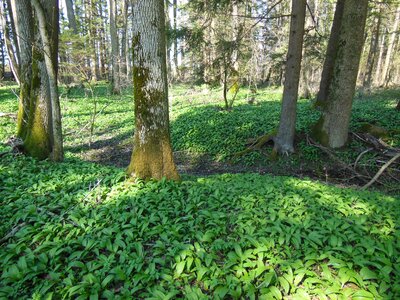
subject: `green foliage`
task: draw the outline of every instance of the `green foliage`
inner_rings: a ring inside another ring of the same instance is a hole
[[[39,162],[29,158],[7,156],[0,159],[0,198],[2,202],[0,234],[4,236],[20,224],[15,234],[3,244],[0,250],[0,298],[25,298],[33,296],[37,299],[58,298],[121,298],[133,296],[137,298],[168,299],[182,298],[193,299],[203,298],[224,299],[241,298],[280,299],[289,295],[300,298],[323,297],[364,299],[400,296],[400,243],[398,199],[375,193],[368,193],[330,187],[306,180],[249,174],[212,176],[207,178],[188,178],[181,183],[166,182],[128,183],[123,171],[74,160],[59,164]]]

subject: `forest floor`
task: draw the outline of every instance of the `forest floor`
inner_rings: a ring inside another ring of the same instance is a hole
[[[384,145],[398,149],[400,145],[400,113],[395,108],[400,95],[400,89],[379,90],[369,95],[356,95],[351,123],[351,132],[349,146],[345,149],[332,152],[311,145],[308,139],[310,128],[319,115],[312,107],[313,101],[305,99],[299,100],[296,145],[296,153],[289,157],[281,157],[277,160],[271,158],[272,143],[266,144],[262,149],[240,156],[234,156],[248,147],[252,140],[275,129],[279,121],[281,90],[271,88],[261,89],[255,94],[250,94],[248,89],[241,89],[231,111],[224,111],[220,90],[201,86],[175,85],[170,90],[171,122],[171,130],[175,161],[181,174],[202,176],[207,175],[229,173],[253,173],[301,177],[306,177],[341,186],[363,186],[390,157],[382,157],[379,152],[386,151],[374,142],[368,144],[362,141],[366,126],[372,125],[385,131],[382,138]],[[129,164],[131,153],[134,121],[132,91],[126,90],[121,96],[111,96],[103,84],[93,90],[94,97],[90,97],[90,91],[77,88],[68,90],[64,89],[61,96],[64,126],[65,144],[67,155],[102,164],[124,168]],[[399,192],[400,173],[395,163],[396,168],[392,168],[389,176],[382,176],[374,186],[379,189],[391,193]],[[15,91],[3,89],[0,98],[6,100],[1,103],[0,112],[16,111]],[[12,135],[14,130],[11,126],[3,132]],[[9,122],[13,119],[0,118],[0,122]],[[249,98],[255,98],[255,104],[248,104]]]
[[[39,161],[11,151],[10,138],[14,135],[18,91],[13,87],[0,88],[0,226],[0,299],[204,299],[400,299],[400,223],[399,162],[392,163],[368,190],[360,189],[390,158],[400,146],[400,112],[395,109],[400,90],[384,90],[355,99],[351,124],[351,139],[347,148],[339,151],[328,151],[309,140],[309,127],[319,118],[310,100],[299,100],[296,146],[296,154],[271,160],[271,144],[241,156],[237,154],[249,147],[256,138],[275,129],[279,121],[281,89],[259,89],[255,105],[247,102],[247,90],[242,89],[232,111],[223,111],[219,90],[210,90],[206,87],[176,86],[171,89],[171,135],[177,163],[182,175],[182,182],[130,180],[124,172],[131,154],[134,126],[133,101],[130,90],[119,96],[109,96],[105,86],[98,86],[90,98],[83,89],[62,90],[61,99],[66,159],[61,163]],[[385,129],[381,140],[368,135],[364,128]]]

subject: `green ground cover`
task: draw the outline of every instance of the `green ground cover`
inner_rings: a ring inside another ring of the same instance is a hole
[[[81,90],[61,93],[66,151],[66,162],[59,164],[9,154],[0,157],[0,240],[0,299],[9,299],[115,298],[190,299],[282,299],[395,299],[400,297],[400,196],[330,186],[304,179],[254,174],[225,174],[206,177],[185,175],[181,183],[165,182],[131,182],[126,179],[123,168],[110,167],[83,161],[88,152],[99,150],[96,155],[107,155],[119,149],[130,149],[133,132],[133,101],[128,90],[123,96],[108,96],[106,88],[96,88],[96,98],[85,97]],[[228,160],[230,154],[244,149],[246,139],[253,138],[274,128],[278,122],[280,90],[267,89],[259,92],[257,105],[246,104],[246,90],[240,94],[234,110],[229,113],[218,108],[217,91],[179,86],[172,89],[172,138],[175,150],[207,154],[214,160]],[[400,137],[396,130],[400,123],[399,113],[394,110],[399,92],[394,89],[356,100],[351,127],[355,130],[367,121],[392,130],[387,142],[394,146],[400,146]],[[323,154],[300,141],[298,154],[289,160],[291,164],[324,159]],[[305,132],[317,116],[307,99],[299,102],[299,130]],[[17,112],[16,96],[8,89],[0,88],[0,112]],[[0,152],[8,149],[4,143],[15,131],[13,118],[0,118]],[[242,159],[249,168],[261,159],[270,163],[262,153],[253,153]],[[358,155],[353,144],[350,149],[339,153],[345,159],[352,160]],[[90,127],[94,109],[97,113],[92,133]]]
[[[168,299],[185,298],[190,299],[221,298],[274,299],[288,298],[293,299],[375,299],[400,297],[400,223],[399,199],[380,194],[330,187],[307,180],[251,174],[233,175],[226,174],[204,178],[186,177],[182,183],[163,182],[133,183],[126,182],[123,170],[70,159],[60,164],[36,161],[29,158],[6,156],[0,162],[0,199],[2,199],[0,236],[4,236],[19,224],[16,234],[3,243],[0,252],[1,269],[0,298],[46,297],[51,295],[55,298],[125,298],[133,295],[137,298]]]

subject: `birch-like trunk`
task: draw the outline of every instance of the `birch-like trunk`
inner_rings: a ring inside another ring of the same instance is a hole
[[[285,79],[283,96],[281,114],[278,132],[274,140],[275,144],[274,151],[282,154],[293,153],[294,151],[294,144],[296,117],[296,112],[301,66],[303,48],[304,30],[306,11],[306,0],[292,0],[292,13],[290,27],[289,45],[286,64]]]
[[[7,11],[10,16],[11,23],[13,23],[13,17],[11,5],[6,5],[6,1],[2,2],[4,3],[0,3],[0,20],[3,31],[7,55],[9,59],[10,67],[15,79],[18,84],[20,83],[19,59],[18,54],[19,53],[18,46],[16,37],[12,40],[10,34],[10,27],[14,27],[7,21]]]
[[[135,126],[134,147],[130,164],[127,171],[132,176],[147,179],[159,179],[164,178],[178,180],[179,178],[173,158],[170,140],[167,79],[164,1],[154,0],[138,0],[133,2],[133,67],[135,110]]]
[[[389,75],[390,68],[392,61],[392,56],[395,45],[396,38],[398,34],[397,31],[399,26],[400,20],[400,5],[397,9],[391,33],[390,32],[390,37],[389,41],[384,65],[382,70],[381,79],[381,85],[387,85],[389,81],[388,75]]]
[[[325,91],[326,95],[323,102],[319,104],[322,110],[322,114],[319,120],[313,129],[313,136],[323,145],[333,148],[340,148],[346,145],[348,138],[348,131],[351,113],[352,105],[360,62],[361,54],[363,47],[365,26],[368,7],[368,0],[361,0],[357,1],[349,0],[345,0],[336,50],[334,57],[333,67],[330,78],[328,78],[329,85]],[[334,22],[339,21],[335,18]]]

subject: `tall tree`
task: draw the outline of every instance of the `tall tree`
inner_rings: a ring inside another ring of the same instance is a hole
[[[390,67],[392,60],[392,54],[395,48],[395,42],[398,35],[397,31],[400,23],[400,6],[398,6],[397,9],[394,19],[392,30],[390,34],[390,36],[386,54],[385,61],[382,71],[381,78],[381,85],[387,85],[389,81],[389,77],[388,79]]]
[[[78,30],[76,21],[75,12],[73,4],[73,0],[65,0],[66,6],[67,15],[69,27],[72,31],[74,34],[78,34]]]
[[[277,135],[274,140],[275,145],[274,150],[280,153],[290,153],[294,152],[294,145],[296,117],[296,110],[298,95],[303,47],[304,30],[307,0],[292,0],[292,12],[290,28],[289,45],[286,64],[285,80],[279,129]]]
[[[109,0],[109,17],[110,27],[111,49],[111,89],[114,94],[119,94],[121,91],[120,81],[119,58],[119,39],[118,35],[116,19],[117,9],[116,0]]]
[[[165,178],[178,180],[179,176],[174,162],[170,140],[167,77],[166,52],[166,37],[164,7],[164,1],[156,0],[135,0],[132,5],[133,17],[133,67],[135,110],[135,126],[134,147],[130,164],[128,168],[128,173],[136,177],[148,179],[152,178],[157,179]]]
[[[63,157],[63,152],[60,108],[57,83],[58,69],[58,49],[59,17],[58,0],[13,0],[15,6],[18,13],[15,17],[15,22],[20,42],[22,69],[24,73],[21,84],[18,123],[18,134],[24,143],[24,148],[27,153],[39,159],[49,158],[55,161],[61,161]]]
[[[322,80],[327,80],[325,88],[320,94],[317,105],[321,108],[322,114],[319,120],[313,129],[313,135],[321,144],[334,148],[339,148],[346,145],[348,138],[348,131],[355,88],[364,40],[364,34],[366,19],[368,8],[368,0],[339,0],[337,4],[337,9],[341,9],[340,4],[343,4],[343,12],[335,14],[332,30],[333,35],[338,29],[337,39],[330,38],[328,49],[328,55],[330,50],[334,49],[331,63],[324,65],[324,72],[329,74],[326,79],[323,76]],[[321,89],[324,88],[324,82],[321,82]],[[334,47],[330,43],[335,43]]]

